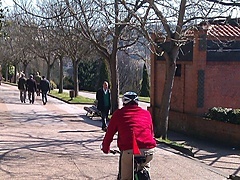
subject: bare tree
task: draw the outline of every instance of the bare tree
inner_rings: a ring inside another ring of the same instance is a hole
[[[21,5],[15,0],[14,1],[26,14],[41,18],[45,21],[57,19],[59,16],[64,17],[70,21],[69,27],[73,29],[78,30],[76,32],[81,35],[82,41],[86,41],[91,43],[92,45],[104,59],[106,59],[110,68],[111,74],[112,100],[113,110],[117,109],[119,105],[118,101],[119,89],[119,81],[117,57],[117,53],[118,51],[134,44],[138,39],[137,33],[133,33],[134,31],[133,27],[128,26],[129,22],[134,21],[132,14],[127,11],[124,11],[118,0],[107,1],[91,0],[92,1],[86,0],[79,1],[71,0],[72,1],[66,0],[64,1],[69,11],[65,11],[62,1],[55,0],[48,6],[61,7],[55,15],[46,13],[47,7],[38,4],[40,11],[34,10],[36,11],[28,10],[30,4],[26,3]],[[137,12],[144,2],[137,1],[135,5],[133,12]],[[73,63],[77,61],[76,57]],[[44,13],[40,12],[44,10]],[[77,34],[74,35],[77,37]]]
[[[94,52],[94,48],[90,44],[90,43],[86,41],[78,31],[79,27],[78,28],[79,24],[78,24],[75,19],[70,16],[59,16],[53,19],[54,22],[55,20],[55,35],[56,33],[55,39],[60,40],[62,41],[57,41],[59,46],[59,51],[57,52],[61,52],[63,53],[71,59],[73,66],[73,76],[74,86],[75,96],[78,96],[79,87],[78,72],[78,67],[80,62],[85,60],[86,58],[87,60],[87,56],[91,56],[92,52]],[[59,12],[55,12],[56,15]]]
[[[83,38],[94,46],[102,57],[108,61],[111,73],[112,98],[113,110],[117,109],[119,105],[118,101],[119,89],[119,81],[117,52],[120,50],[132,45],[139,40],[139,36],[131,32],[136,30],[142,34],[152,46],[152,53],[158,56],[163,56],[166,61],[166,69],[164,89],[162,97],[161,104],[152,104],[155,108],[154,114],[155,136],[166,138],[167,134],[168,120],[174,76],[176,68],[176,60],[178,56],[179,50],[184,43],[188,40],[184,33],[191,28],[195,28],[195,25],[201,21],[211,18],[228,18],[235,13],[239,12],[239,4],[234,1],[226,2],[228,1],[212,0],[171,0],[167,1],[155,0],[132,0],[128,1],[122,0],[111,0],[107,1],[101,0],[65,0],[68,11],[63,10],[59,11],[58,16],[63,15],[67,18],[71,16],[74,20],[70,25],[77,33],[81,34],[81,38]],[[169,47],[167,48],[162,44],[169,41]],[[52,19],[57,17],[51,16],[44,19]],[[156,43],[156,39],[160,39],[160,43]],[[64,2],[56,0],[57,4]],[[77,25],[73,26],[75,22]]]
[[[34,24],[38,25],[34,30],[36,31],[34,36],[32,38],[32,46],[31,50],[39,57],[45,60],[48,66],[48,80],[50,75],[50,70],[57,59],[60,61],[60,69],[62,66],[62,60],[65,55],[69,57],[72,62],[73,66],[73,75],[75,96],[79,95],[78,94],[79,83],[78,82],[78,65],[80,61],[84,59],[85,55],[89,56],[93,49],[86,41],[84,41],[79,32],[79,23],[70,14],[66,12],[66,5],[60,1],[45,1],[41,3],[38,3],[37,7],[34,7],[34,12],[31,8],[30,4],[26,2],[25,4],[18,2],[14,0],[15,4],[27,15],[35,18]],[[63,73],[60,74],[61,80]],[[62,80],[59,82],[62,84]]]
[[[22,54],[21,53],[23,48],[19,46],[19,43],[22,42],[22,39],[20,35],[20,31],[19,26],[17,26],[13,20],[8,19],[8,21],[9,25],[6,27],[4,27],[4,31],[9,35],[4,37],[3,37],[1,45],[5,52],[4,54],[6,58],[6,62],[4,64],[7,66],[14,66],[14,74],[10,75],[13,76],[13,82],[16,82],[16,78],[18,66],[21,61]],[[6,73],[8,73],[7,71]]]
[[[140,90],[140,86],[142,71],[143,61],[139,59],[135,59],[138,58],[134,56],[130,56],[124,52],[119,52],[119,63],[118,61],[119,69],[119,79],[120,93],[123,93],[127,91],[134,91],[138,93]]]
[[[156,104],[150,103],[154,106],[153,115],[155,130],[155,137],[161,137],[165,139],[167,137],[168,121],[172,90],[176,66],[176,61],[180,48],[187,40],[184,34],[188,29],[193,28],[196,23],[209,18],[225,17],[226,18],[234,11],[235,7],[232,5],[238,5],[238,3],[232,3],[231,6],[225,7],[220,5],[228,5],[222,2],[217,0],[210,2],[211,0],[204,1],[178,0],[177,1],[171,0],[170,1],[146,0],[144,6],[142,6],[142,13],[134,13],[134,16],[141,25],[139,28],[142,33],[152,46],[152,53],[158,56],[163,56],[165,60],[166,70],[164,87],[161,104]],[[138,1],[126,1],[122,0],[121,3],[130,13],[135,9],[134,3]],[[166,48],[159,43],[155,43],[158,38],[162,43],[169,42],[170,47]],[[134,23],[130,25],[137,27]]]
[[[78,22],[80,27],[79,31],[85,39],[92,43],[92,44],[103,58],[106,59],[109,65],[111,73],[111,87],[112,111],[118,109],[119,105],[119,83],[117,52],[121,49],[131,45],[135,43],[138,37],[127,34],[126,28],[129,22],[133,20],[132,13],[122,10],[118,0],[104,1],[106,0],[87,0],[73,1],[65,0],[67,6],[71,14]],[[137,1],[134,11],[135,12],[141,7],[143,2]]]
[[[206,1],[211,2],[221,4],[225,6],[232,6],[230,7],[236,6],[240,7],[240,3],[235,0],[226,1],[220,0],[208,0]]]

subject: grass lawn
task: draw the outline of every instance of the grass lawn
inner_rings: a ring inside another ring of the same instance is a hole
[[[150,103],[150,97],[143,97],[139,96],[139,101],[146,102],[146,103]],[[123,95],[120,94],[119,96],[121,99]]]
[[[159,142],[164,143],[168,145],[174,145],[180,147],[184,147],[184,144],[180,144],[174,141],[172,141],[168,139],[156,138]]]
[[[50,95],[68,102],[74,104],[78,103],[83,104],[94,104],[95,99],[88,98],[81,96],[74,97],[73,99],[70,98],[69,93],[65,92],[61,93],[58,93],[58,90],[52,90],[50,93]],[[149,104],[150,100],[150,97],[139,97],[139,100],[144,102],[148,102]],[[120,95],[120,99],[122,96],[123,95]]]
[[[65,92],[61,93],[58,93],[58,90],[52,90],[50,93],[50,95],[62,100],[67,101],[70,103],[74,104],[78,103],[83,104],[94,104],[95,99],[88,98],[81,96],[74,97],[73,99],[70,98],[69,93]]]
[[[140,95],[139,99],[140,101],[150,103],[150,97],[141,97]]]

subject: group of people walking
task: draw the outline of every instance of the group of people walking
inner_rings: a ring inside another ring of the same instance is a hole
[[[20,100],[22,103],[26,103],[26,97],[28,94],[28,99],[30,104],[34,104],[35,98],[35,93],[37,93],[37,96],[40,96],[40,91],[42,95],[42,101],[44,105],[47,103],[47,93],[50,92],[50,85],[49,81],[44,77],[46,76],[40,76],[39,72],[37,72],[35,76],[31,75],[30,75],[28,79],[26,78],[24,73],[21,73],[20,77],[18,81],[18,88],[20,92]]]

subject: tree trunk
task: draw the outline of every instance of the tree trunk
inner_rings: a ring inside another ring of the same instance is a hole
[[[26,76],[26,72],[28,64],[25,64],[24,62],[23,67],[23,72]]]
[[[113,112],[119,108],[119,77],[117,63],[117,58],[116,56],[112,56],[111,63],[110,63],[111,79],[111,109],[112,107],[111,111]]]
[[[14,65],[14,70],[13,83],[16,83],[17,81],[17,65]]]
[[[173,47],[171,52],[168,54],[170,54],[166,60],[166,67],[165,80],[164,87],[161,104],[160,110],[157,113],[157,117],[160,117],[159,120],[155,119],[155,137],[157,138],[161,138],[165,139],[167,138],[168,124],[169,114],[171,99],[172,91],[174,80],[175,73],[176,69],[176,59],[178,55],[179,48],[177,47]]]
[[[78,95],[79,88],[78,75],[78,64],[76,60],[74,60],[73,63],[73,77],[74,85],[75,97],[79,96]]]
[[[58,68],[60,68],[59,81],[59,92],[57,93],[63,93],[63,58],[61,55],[59,58],[60,63],[60,67]]]
[[[5,81],[8,81],[9,79],[9,72],[8,74],[9,70],[9,65],[7,64],[4,66],[6,67],[5,74]]]
[[[51,77],[50,78],[51,74],[50,76],[51,68],[50,64],[47,60],[47,78],[50,82],[50,79]]]

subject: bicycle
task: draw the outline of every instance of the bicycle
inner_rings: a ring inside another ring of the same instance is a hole
[[[143,165],[146,161],[146,156],[147,158],[148,154],[145,154],[141,156],[134,156],[133,154],[133,174],[134,180],[151,180],[150,177],[150,175],[148,171],[144,165]],[[119,153],[117,154],[121,154],[121,152],[117,150],[110,150],[110,153],[114,154]],[[120,180],[120,170],[118,176],[117,180]],[[119,168],[120,166],[120,160],[119,162]]]

